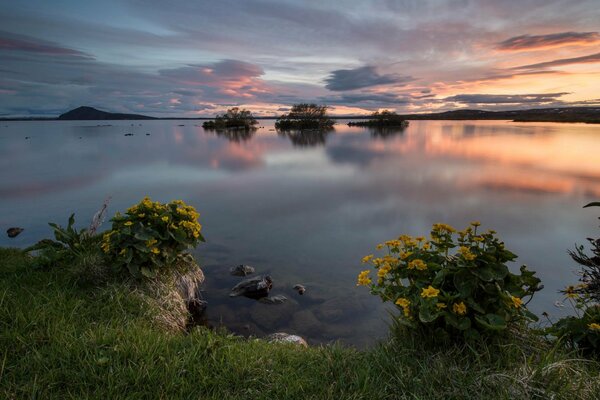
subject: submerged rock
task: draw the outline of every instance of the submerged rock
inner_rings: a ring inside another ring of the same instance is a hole
[[[19,227],[12,227],[8,229],[6,231],[9,238],[13,238],[17,236],[22,232],[24,231],[24,229]]]
[[[231,267],[230,270],[230,274],[236,276],[246,276],[251,274],[255,272],[255,268],[247,265],[237,265],[239,266]]]
[[[245,280],[239,283],[233,287],[230,293],[230,297],[244,296],[249,298],[258,299],[268,296],[268,294],[273,285],[271,276],[264,276],[266,277],[259,276]]]
[[[299,284],[297,284],[292,288],[297,291],[298,291],[299,294],[302,295],[305,293],[306,289],[303,285]]]
[[[291,343],[299,345],[304,347],[308,347],[308,344],[305,339],[297,335],[294,335],[283,332],[278,332],[267,336],[266,338],[269,342],[280,343]]]
[[[258,301],[262,303],[269,304],[281,304],[287,301],[289,299],[283,295],[274,295],[276,296],[264,297],[259,299]]]
[[[295,313],[290,323],[290,327],[295,330],[310,335],[315,335],[320,333],[322,329],[323,325],[317,318],[311,310],[303,310]]]

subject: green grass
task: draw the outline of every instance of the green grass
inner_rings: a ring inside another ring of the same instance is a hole
[[[159,328],[149,316],[153,310],[125,284],[106,282],[95,286],[79,278],[82,270],[57,267],[50,270],[35,268],[35,260],[14,249],[0,249],[0,399],[13,399],[319,399],[600,399],[600,367],[597,362],[583,359],[550,346],[531,334],[526,334],[508,343],[471,348],[466,346],[431,346],[409,336],[402,336],[367,351],[361,351],[336,345],[305,348],[256,340],[248,340],[198,327],[188,334],[168,332]]]

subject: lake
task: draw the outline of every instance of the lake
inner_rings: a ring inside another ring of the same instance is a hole
[[[278,135],[271,120],[262,121],[255,135],[205,133],[199,121],[124,121],[0,122],[0,245],[24,247],[52,234],[47,222],[65,224],[70,213],[75,213],[78,226],[86,226],[105,198],[111,196],[109,215],[125,209],[147,195],[161,203],[180,198],[198,209],[206,241],[194,253],[207,275],[205,296],[209,303],[207,314],[211,326],[222,325],[241,335],[262,335],[280,331],[299,333],[312,344],[336,341],[365,348],[386,335],[389,316],[385,306],[364,287],[355,287],[362,256],[373,253],[376,244],[404,233],[415,235],[427,234],[432,223],[445,222],[461,229],[474,219],[482,222],[482,229],[494,229],[520,259],[511,267],[515,272],[522,263],[537,271],[545,286],[529,306],[535,313],[547,312],[554,318],[567,312],[555,306],[559,289],[578,280],[566,250],[598,234],[598,209],[582,209],[583,204],[600,199],[600,126],[580,124],[516,123],[505,121],[414,121],[402,132],[379,132],[338,123],[334,132],[321,135]],[[274,282],[272,294],[283,294],[291,300],[281,305],[262,304],[248,298],[228,298],[229,289],[242,279],[228,275],[230,267],[240,264],[253,265],[259,274],[270,274]],[[25,227],[24,233],[11,240],[3,232],[10,226]],[[302,297],[291,288],[299,282],[308,288]]]

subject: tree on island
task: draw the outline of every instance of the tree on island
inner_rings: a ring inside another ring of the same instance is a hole
[[[302,103],[293,105],[289,113],[285,114],[278,118],[275,124],[275,128],[281,130],[325,130],[332,129],[335,121],[329,118],[326,105],[322,105]]]
[[[258,123],[257,121],[249,110],[233,107],[235,108],[228,109],[226,113],[221,115],[217,115],[214,120],[204,122],[202,126],[206,129],[227,129],[231,128],[236,129],[244,129],[246,130],[255,129],[254,125]]]
[[[349,122],[347,126],[377,127],[395,127],[402,128],[407,127],[409,123],[400,115],[395,112],[387,110],[380,111],[375,112],[371,115],[371,119],[365,121]]]

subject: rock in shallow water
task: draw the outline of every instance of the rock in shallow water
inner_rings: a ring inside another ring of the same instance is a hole
[[[297,335],[293,335],[283,332],[278,332],[267,336],[266,338],[269,342],[282,343],[291,343],[299,345],[304,347],[308,347],[308,344],[305,339]]]
[[[298,291],[299,294],[302,295],[305,293],[306,289],[303,285],[299,284],[297,284],[292,288],[297,291]]]
[[[13,238],[19,235],[25,229],[18,227],[12,227],[8,229],[6,231],[9,238]]]
[[[269,292],[273,285],[271,276],[264,276],[266,277],[259,276],[245,280],[239,283],[233,287],[230,293],[230,297],[244,296],[255,299],[259,299],[267,296]]]
[[[251,274],[255,272],[255,268],[247,265],[238,265],[238,266],[230,268],[230,274],[236,276],[246,276]]]
[[[259,299],[258,301],[262,303],[269,304],[281,304],[288,300],[284,295],[274,295],[276,296],[264,297]]]

